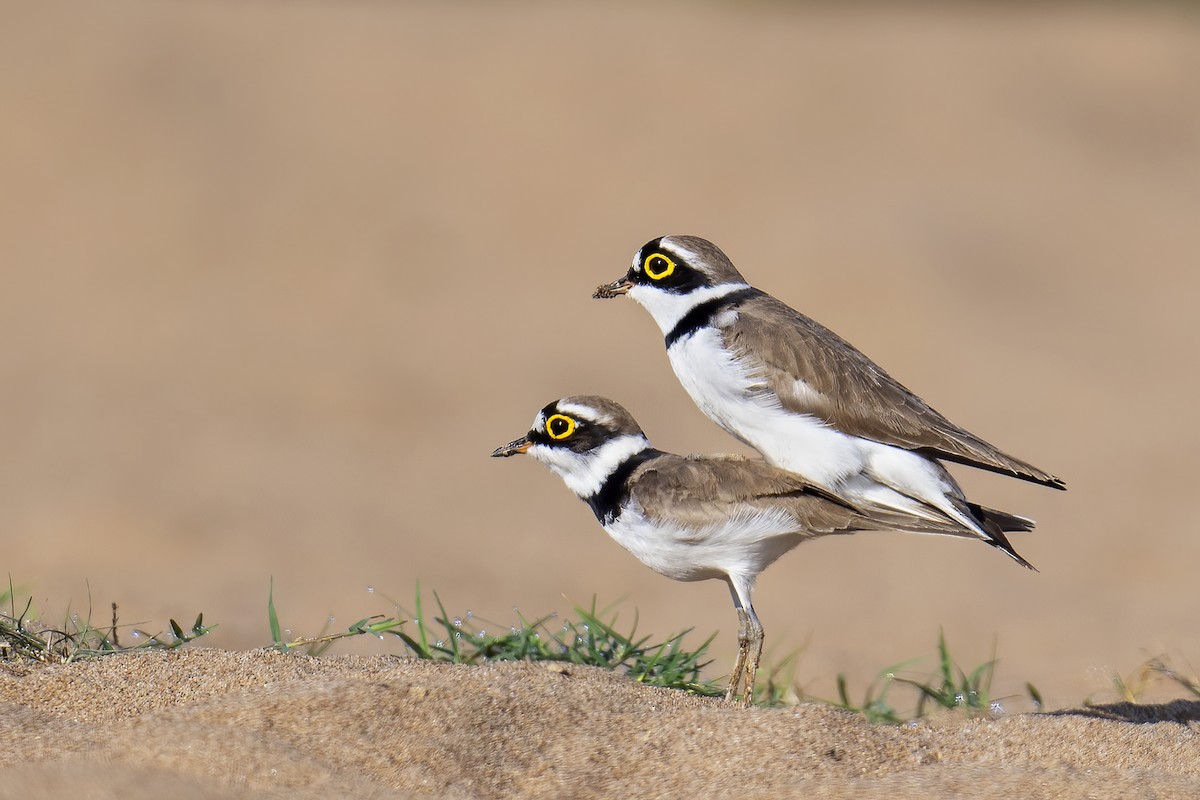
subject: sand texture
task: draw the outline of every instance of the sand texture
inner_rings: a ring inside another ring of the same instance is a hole
[[[325,657],[197,649],[169,654],[141,654],[34,670],[20,677],[0,677],[0,732],[17,745],[0,774],[0,796],[161,797],[163,792],[198,798],[283,797],[775,797],[1185,798],[1200,795],[1200,703],[1180,701],[1166,706],[1108,707],[983,721],[954,715],[905,727],[871,726],[857,715],[813,703],[785,710],[745,709],[679,692],[646,687],[601,669],[519,663],[467,667],[376,657]]]

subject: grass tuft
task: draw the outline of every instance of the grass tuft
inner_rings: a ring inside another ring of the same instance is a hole
[[[299,637],[291,641],[285,641],[274,602],[272,577],[269,584],[268,601],[268,625],[273,643],[271,649],[286,652],[303,649],[306,654],[312,656],[320,656],[334,643],[341,639],[364,635],[372,635],[382,639],[386,633],[403,637],[398,628],[405,623],[401,620],[378,615],[363,618],[350,625],[346,630],[333,633],[326,633],[328,624],[316,637]]]
[[[32,597],[28,598],[18,614],[15,591],[10,576],[8,589],[0,593],[0,607],[8,605],[8,614],[0,612],[0,660],[22,660],[43,663],[65,663],[119,653],[144,650],[173,650],[203,636],[217,626],[205,626],[200,613],[191,627],[185,630],[175,619],[169,620],[169,633],[150,634],[139,628],[133,627],[129,636],[134,644],[121,644],[120,637],[123,626],[118,624],[118,604],[112,603],[111,624],[104,628],[92,626],[90,609],[85,619],[70,613],[61,625],[56,627],[44,624],[31,617]]]
[[[1193,670],[1190,675],[1181,673],[1171,666],[1166,657],[1159,657],[1149,661],[1149,666],[1162,677],[1176,684],[1184,689],[1194,697],[1200,698],[1200,679]]]
[[[573,616],[560,621],[556,613],[530,619],[514,608],[515,622],[505,626],[474,617],[472,613],[452,617],[437,592],[432,593],[434,608],[428,609],[418,583],[412,613],[393,603],[397,616],[369,615],[338,631],[321,630],[316,636],[293,638],[281,623],[270,580],[266,611],[272,650],[320,655],[339,640],[357,636],[394,637],[408,654],[420,659],[457,664],[475,664],[492,661],[547,661],[592,666],[624,673],[638,682],[713,697],[723,696],[724,686],[701,677],[715,633],[693,648],[685,643],[693,628],[661,639],[639,633],[637,612],[630,623],[622,626],[613,606],[598,608],[594,597],[589,607],[575,607]],[[852,698],[846,675],[837,675],[837,700],[809,697],[795,679],[799,650],[776,664],[755,687],[754,704],[771,707],[816,700],[863,715],[873,723],[898,724],[925,716],[937,709],[957,710],[972,716],[999,716],[1009,698],[992,699],[991,688],[997,662],[996,655],[967,672],[952,656],[943,631],[938,633],[936,669],[925,677],[912,677],[912,668],[920,659],[901,661],[880,671],[857,700]],[[19,604],[10,576],[7,589],[0,594],[0,640],[0,661],[62,663],[142,650],[173,650],[199,639],[217,626],[206,625],[200,613],[188,629],[172,618],[165,633],[150,634],[141,628],[119,624],[117,604],[113,603],[110,623],[95,627],[90,607],[84,618],[70,612],[60,626],[45,625],[34,617],[32,597]],[[1113,676],[1117,693],[1126,701],[1138,703],[1151,686],[1166,682],[1200,699],[1200,677],[1175,668],[1165,655],[1148,660],[1128,677]],[[1024,689],[1035,710],[1045,706],[1037,687],[1027,682]],[[895,700],[899,688],[911,703],[903,706]]]
[[[304,648],[314,655],[313,645],[327,646],[337,639],[363,634],[396,636],[410,654],[420,659],[457,664],[475,664],[492,661],[538,661],[563,662],[622,671],[637,681],[649,685],[679,689],[706,696],[723,695],[724,689],[699,677],[702,670],[711,662],[705,657],[715,634],[692,650],[683,643],[691,628],[657,642],[650,636],[637,636],[637,616],[627,630],[618,626],[618,614],[609,615],[611,608],[598,610],[594,598],[590,608],[575,607],[576,618],[558,623],[554,614],[528,619],[515,610],[517,621],[507,626],[476,618],[469,612],[461,616],[451,616],[436,591],[432,594],[437,611],[428,619],[419,584],[415,596],[413,614],[396,605],[399,617],[371,617],[358,621],[346,631],[284,642],[271,590],[268,600],[268,619],[275,650],[288,651]],[[402,629],[411,623],[412,631]]]
[[[881,670],[866,690],[862,701],[855,703],[851,701],[847,681],[844,673],[839,673],[837,677],[838,701],[825,701],[834,706],[863,715],[869,721],[874,724],[899,724],[908,719],[894,708],[889,699],[889,693],[897,680],[896,671],[916,662],[916,658],[890,666]]]
[[[896,724],[926,716],[932,708],[937,708],[962,711],[971,716],[997,716],[1003,713],[1003,704],[1007,699],[991,699],[990,690],[997,660],[995,656],[968,672],[959,667],[951,655],[943,632],[939,632],[937,670],[926,678],[902,677],[900,672],[917,663],[919,659],[904,661],[881,670],[869,686],[860,702],[851,701],[845,675],[838,674],[838,701],[827,701],[835,706],[859,713],[874,723]],[[889,697],[894,685],[904,686],[916,691],[915,707],[909,712],[900,711]],[[1041,694],[1032,683],[1026,683],[1026,691],[1035,709],[1044,706]]]
[[[1112,676],[1112,682],[1117,695],[1122,701],[1136,704],[1141,703],[1151,690],[1165,681],[1183,689],[1194,697],[1200,698],[1200,679],[1193,670],[1186,674],[1173,666],[1170,658],[1164,654],[1149,659],[1138,667],[1126,678],[1117,673]],[[1096,704],[1089,697],[1084,704],[1089,706]]]
[[[991,714],[1000,711],[990,701],[990,689],[996,662],[995,656],[978,666],[969,674],[960,668],[951,657],[945,640],[944,631],[939,631],[938,649],[939,657],[939,671],[935,677],[927,681],[920,681],[904,678],[896,678],[899,682],[914,687],[920,693],[915,716],[923,717],[926,701],[946,709],[962,708],[973,714]]]

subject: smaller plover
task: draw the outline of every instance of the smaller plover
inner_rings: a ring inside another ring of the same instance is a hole
[[[749,703],[762,650],[763,630],[750,600],[756,577],[778,558],[808,538],[870,530],[898,530],[981,539],[1025,566],[1030,566],[1013,548],[1002,531],[1028,531],[1034,525],[1022,517],[971,505],[971,513],[995,528],[990,537],[950,520],[914,516],[885,507],[847,502],[797,475],[761,461],[738,456],[680,456],[654,449],[633,417],[621,405],[599,396],[565,397],[546,406],[537,414],[530,432],[491,453],[494,458],[527,453],[559,475],[574,494],[587,503],[606,532],[644,564],[663,575],[682,582],[718,578],[728,584],[739,619],[739,649],[726,697]]]

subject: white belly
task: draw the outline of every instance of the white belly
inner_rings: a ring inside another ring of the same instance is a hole
[[[699,531],[668,524],[653,524],[635,507],[630,507],[604,529],[614,540],[647,566],[659,573],[675,580],[692,581],[724,577],[728,575],[755,576],[803,540],[803,535],[795,531],[795,522],[784,512],[758,514],[753,517],[734,517]]]

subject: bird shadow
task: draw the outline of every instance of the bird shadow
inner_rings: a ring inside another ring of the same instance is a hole
[[[1118,721],[1137,724],[1151,724],[1165,722],[1173,722],[1184,725],[1200,721],[1200,701],[1188,700],[1175,700],[1164,704],[1141,704],[1126,702],[1098,705],[1089,705],[1082,708],[1056,710],[1045,714],[1049,716],[1074,716]]]

